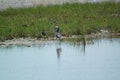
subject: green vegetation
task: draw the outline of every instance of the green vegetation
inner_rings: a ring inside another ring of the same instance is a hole
[[[82,4],[78,3],[75,3],[71,4],[55,5],[41,6],[25,8],[20,8],[16,9],[10,8],[6,10],[0,11],[0,40],[13,39],[13,38],[28,37],[34,37],[38,38],[42,37],[41,34],[42,31],[46,31],[47,35],[48,36],[53,37],[54,35],[54,28],[56,25],[60,26],[61,31],[62,35],[66,36],[75,35],[81,35],[99,32],[102,29],[108,30],[111,32],[120,32],[120,3],[88,3]]]

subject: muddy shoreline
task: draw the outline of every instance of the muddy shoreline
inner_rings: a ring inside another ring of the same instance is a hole
[[[27,45],[25,46],[30,47],[32,45],[39,45],[44,44],[51,43],[55,41],[58,41],[59,39],[54,38],[42,39],[44,38],[39,39],[35,38],[17,38],[19,39],[6,40],[2,42],[0,42],[0,45]],[[85,35],[85,39],[92,38],[102,38],[107,37],[111,38],[115,36],[120,36],[120,33],[101,33],[97,34]],[[73,35],[69,37],[65,37],[63,36],[62,35],[61,40],[68,39],[73,39],[78,38],[81,36]]]

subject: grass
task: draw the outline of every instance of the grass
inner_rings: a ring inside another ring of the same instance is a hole
[[[109,30],[111,32],[120,32],[120,3],[111,3],[106,2],[102,3],[87,3],[83,4],[77,3],[58,5],[39,6],[35,7],[23,8],[18,8],[16,9],[10,8],[6,10],[0,11],[0,39],[1,41],[9,39],[24,37],[42,38],[41,33],[42,31],[46,31],[47,35],[51,37],[55,36],[54,35],[54,29],[56,25],[60,26],[60,28],[62,35],[66,36],[75,35],[83,35],[93,33],[95,33],[103,29]]]

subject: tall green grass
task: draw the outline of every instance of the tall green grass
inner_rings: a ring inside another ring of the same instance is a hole
[[[71,4],[55,5],[41,6],[25,8],[18,8],[16,9],[10,8],[6,10],[0,11],[0,40],[13,39],[13,38],[28,37],[34,37],[38,38],[42,37],[41,34],[42,31],[46,31],[47,35],[51,37],[55,36],[54,35],[54,28],[56,25],[60,26],[60,28],[62,35],[66,36],[75,35],[82,35],[86,34],[95,33],[101,30],[102,29],[106,29],[110,31],[111,32],[120,32],[120,3],[87,3],[83,4],[77,3],[73,3]]]

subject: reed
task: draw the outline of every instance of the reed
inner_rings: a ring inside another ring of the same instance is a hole
[[[46,31],[47,35],[47,36],[52,37],[54,36],[54,28],[57,24],[60,28],[60,32],[61,30],[62,35],[66,36],[77,35],[83,35],[87,34],[96,33],[100,31],[102,29],[109,30],[109,32],[120,32],[120,3],[110,3],[107,2],[103,3],[87,3],[83,4],[77,3],[68,4],[68,3],[61,5],[55,5],[41,6],[25,8],[15,8],[17,9],[9,8],[10,9],[0,11],[0,40],[12,39],[14,38],[27,37],[40,38],[42,37],[41,34],[42,31]]]

